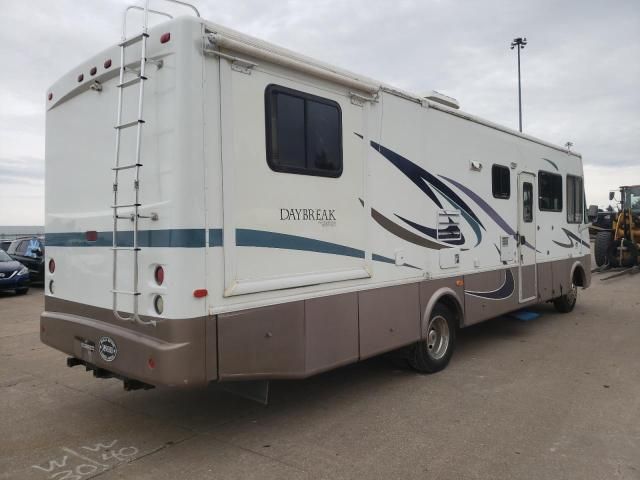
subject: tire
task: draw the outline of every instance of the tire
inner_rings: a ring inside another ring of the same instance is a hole
[[[15,293],[18,295],[23,295],[27,293],[29,289],[30,288],[26,287],[24,288],[19,288],[15,290]]]
[[[608,263],[607,258],[609,248],[612,241],[612,232],[598,232],[596,236],[595,241],[594,253],[596,265],[599,267]]]
[[[416,343],[409,349],[408,356],[408,362],[413,369],[421,373],[434,373],[443,370],[448,364],[454,352],[456,340],[456,324],[454,315],[445,305],[437,304],[431,313],[427,329],[427,338]]]
[[[553,300],[554,306],[558,312],[563,313],[568,313],[572,311],[576,305],[578,293],[577,286],[572,282],[570,290],[565,294]]]

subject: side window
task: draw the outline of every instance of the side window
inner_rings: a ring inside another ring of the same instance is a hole
[[[539,181],[538,185],[539,195],[539,209],[542,211],[553,211],[558,212],[562,211],[562,176],[558,174],[554,174],[549,172],[539,171]]]
[[[523,221],[526,223],[531,223],[533,220],[533,188],[532,184],[528,182],[524,182],[522,194],[523,194]]]
[[[506,199],[510,198],[510,169],[507,167],[499,165],[492,165],[492,192],[494,197],[497,198]]]
[[[18,255],[24,255],[26,252],[29,241],[27,240],[23,240],[18,243],[15,250],[15,254]]]
[[[568,223],[582,223],[583,219],[584,209],[583,200],[584,196],[583,191],[583,181],[581,177],[571,175],[567,175],[566,180],[567,210],[567,219]]]
[[[340,177],[343,168],[341,110],[337,102],[310,94],[275,85],[269,85],[265,91],[266,129],[267,163],[273,171],[328,177]]]

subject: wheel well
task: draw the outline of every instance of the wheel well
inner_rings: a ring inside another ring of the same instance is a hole
[[[586,276],[583,268],[581,265],[577,265],[574,270],[572,277],[572,281],[574,285],[582,287],[584,287],[586,283]]]
[[[445,294],[437,300],[436,305],[441,304],[448,308],[454,315],[458,326],[463,326],[464,315],[461,307],[456,297],[450,294]]]

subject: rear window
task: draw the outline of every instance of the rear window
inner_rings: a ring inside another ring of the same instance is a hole
[[[343,168],[341,110],[337,102],[310,94],[275,85],[269,85],[265,93],[267,161],[273,171],[328,177],[340,177]]]

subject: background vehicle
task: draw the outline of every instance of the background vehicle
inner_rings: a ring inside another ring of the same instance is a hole
[[[24,294],[28,291],[30,281],[28,268],[23,265],[19,262],[11,258],[7,253],[0,249],[0,291],[14,290],[18,294]]]
[[[613,215],[611,229],[598,232],[595,241],[595,261],[598,266],[608,265],[612,267],[631,267],[640,263],[640,185],[620,186],[620,209],[618,213]],[[610,200],[614,200],[615,194],[611,191]]]
[[[4,239],[0,240],[0,250],[7,251],[9,247],[12,242],[12,240],[7,239]]]
[[[25,237],[13,240],[7,251],[10,257],[24,264],[29,270],[32,283],[40,283],[44,281],[44,262],[45,254],[44,237]]]

